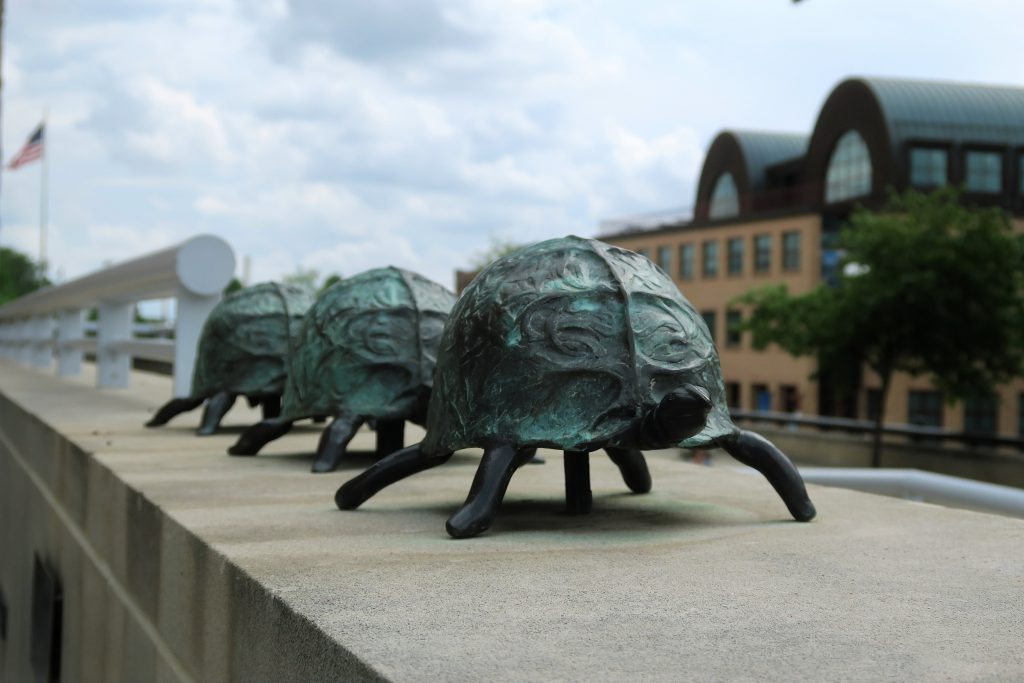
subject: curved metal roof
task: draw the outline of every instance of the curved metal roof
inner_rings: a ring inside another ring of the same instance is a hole
[[[764,189],[766,182],[765,169],[769,166],[787,160],[803,156],[806,152],[809,136],[804,134],[755,131],[727,131],[727,133],[733,135],[741,148],[746,164],[752,190]]]
[[[1002,86],[880,78],[855,78],[875,94],[889,128],[891,140],[894,148],[907,139],[929,139],[1016,145],[1024,144],[1024,89]]]

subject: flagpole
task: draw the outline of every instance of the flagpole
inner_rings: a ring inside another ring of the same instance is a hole
[[[48,266],[47,261],[48,178],[49,134],[47,127],[48,110],[44,109],[43,116],[43,140],[41,172],[39,253],[39,264],[43,277],[47,275]]]

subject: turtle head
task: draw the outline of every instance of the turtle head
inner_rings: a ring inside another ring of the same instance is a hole
[[[644,415],[641,422],[640,439],[643,447],[652,448],[664,448],[678,443],[700,432],[705,427],[708,415],[712,407],[710,396],[706,389],[689,384],[674,390],[664,396],[661,401]]]

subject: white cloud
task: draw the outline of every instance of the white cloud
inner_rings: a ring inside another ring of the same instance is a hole
[[[69,275],[203,231],[223,235],[241,256],[249,254],[258,278],[277,277],[300,266],[347,273],[395,262],[445,282],[494,236],[525,242],[568,233],[592,234],[603,217],[689,205],[705,146],[724,127],[806,130],[831,86],[853,72],[1020,83],[1024,70],[1014,48],[1024,10],[1007,0],[960,3],[938,0],[924,17],[914,3],[764,2],[591,2],[587,0],[321,0],[102,0],[11,3],[7,14],[4,115],[5,151],[8,159],[49,104],[51,115],[52,260]],[[28,168],[4,177],[1,240],[34,253],[39,174]]]

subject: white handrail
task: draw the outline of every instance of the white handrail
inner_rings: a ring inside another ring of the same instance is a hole
[[[876,494],[992,512],[1009,516],[1024,517],[1024,490],[1018,488],[977,481],[913,469],[884,469],[800,467],[800,472],[805,482],[829,486],[853,489]]]
[[[198,235],[176,246],[126,261],[68,282],[37,291],[0,307],[0,354],[43,369],[50,368],[55,350],[58,358],[57,371],[59,375],[73,375],[80,371],[83,349],[92,345],[83,338],[84,311],[95,306],[99,312],[95,349],[98,367],[97,385],[104,387],[127,387],[133,357],[173,362],[174,394],[179,397],[189,396],[197,344],[202,326],[235,271],[235,258],[231,247],[221,238],[211,235]],[[132,338],[132,323],[135,302],[162,297],[174,297],[176,302],[175,340],[140,340]]]

